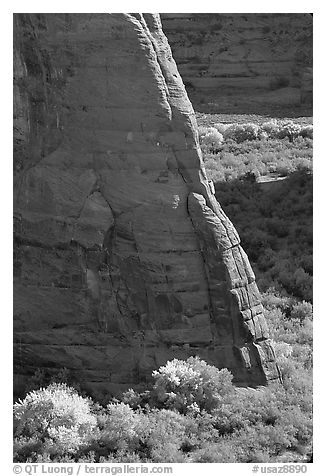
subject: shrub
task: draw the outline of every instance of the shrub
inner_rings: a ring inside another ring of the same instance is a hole
[[[127,449],[132,451],[138,448],[143,426],[143,416],[140,412],[134,411],[128,404],[122,403],[112,403],[107,406],[107,412],[101,419],[100,426],[101,428],[98,440],[100,446],[104,446],[111,451],[123,450]]]
[[[241,142],[236,139],[239,138],[240,140],[240,135],[243,130],[242,127],[237,124],[231,124],[225,130],[223,135],[225,140],[234,140],[237,142]]]
[[[101,463],[138,463],[142,461],[142,460],[138,453],[134,452],[131,452],[127,450],[120,450],[114,453],[110,453],[106,456],[102,456],[100,457],[98,462]],[[78,462],[93,462],[91,461],[82,461],[78,460]]]
[[[297,343],[296,330],[302,327],[302,319],[311,323],[309,303],[297,303],[292,306],[293,320],[281,313],[281,308],[285,309],[286,298],[269,298],[270,312],[279,311],[274,317],[273,331],[279,360],[284,374],[284,386],[276,384],[260,389],[234,389],[231,384],[231,374],[225,370],[220,371],[196,357],[183,361],[176,360],[169,362],[154,373],[154,388],[140,394],[130,390],[122,397],[137,406],[155,394],[158,402],[172,408],[145,408],[133,410],[128,404],[114,401],[105,408],[90,406],[90,401],[78,396],[75,391],[60,383],[29,394],[24,401],[15,405],[15,419],[22,424],[22,415],[30,424],[16,428],[14,444],[14,460],[20,462],[89,462],[93,463],[156,462],[182,463],[187,462],[281,462],[288,458],[295,461],[311,451],[312,420],[311,415],[311,374],[305,366],[306,359],[310,360],[310,343]],[[74,430],[80,425],[88,426],[88,437],[80,445],[80,432]],[[75,414],[72,408],[72,398],[75,404]],[[291,345],[282,338],[291,340]],[[51,405],[42,406],[43,401]],[[30,402],[39,403],[33,406]]]
[[[190,423],[189,418],[174,411],[163,409],[159,410],[155,409],[146,415],[145,426],[143,433],[142,442],[145,447],[144,449],[150,461],[157,462],[185,462],[185,457],[180,449],[187,440],[188,427]]]
[[[312,125],[309,125],[302,127],[300,131],[300,137],[301,135],[304,139],[305,138],[313,139],[313,127]]]
[[[266,133],[268,137],[272,138],[276,138],[278,136],[279,130],[279,126],[276,120],[273,120],[266,122],[261,125],[261,131]]]
[[[227,126],[215,123],[215,128],[222,127],[219,131],[223,135],[225,140],[220,146],[210,147],[201,142],[205,166],[209,178],[215,182],[236,179],[248,172],[253,172],[258,176],[273,173],[286,176],[300,169],[311,170],[313,154],[312,139],[297,134],[303,129],[298,125],[291,129],[290,125],[273,120],[263,123],[260,127],[249,124],[235,124]],[[202,127],[205,132],[207,127]]]
[[[297,124],[296,124],[291,121],[287,122],[280,125],[280,128],[278,134],[278,138],[282,139],[288,137],[292,142],[294,138],[299,136],[301,129],[301,127]]]
[[[224,135],[224,139],[231,139],[239,143],[249,140],[249,141],[257,139],[258,135],[259,127],[255,124],[247,123],[249,124],[235,124],[231,125],[225,130]]]
[[[309,408],[300,407],[301,398],[305,399],[307,394],[311,400],[311,389],[304,387],[303,381],[300,377],[297,386],[303,385],[302,397],[299,396],[295,399],[293,394],[284,389],[281,385],[254,391],[239,391],[237,398],[225,400],[223,404],[212,413],[216,421],[215,425],[221,434],[226,435],[229,439],[230,446],[234,448],[234,454],[237,462],[250,462],[262,458],[261,462],[274,458],[277,460],[281,454],[300,445],[307,445],[311,440],[312,433],[311,416]],[[295,372],[295,378],[299,378]]]
[[[14,437],[13,446],[13,460],[16,462],[27,462],[31,455],[36,455],[43,452],[43,445],[42,441],[37,437],[39,436],[35,436],[29,437],[22,436],[18,437]]]
[[[74,451],[87,441],[96,425],[96,417],[92,414],[91,407],[92,403],[90,399],[79,396],[76,391],[65,384],[52,384],[46,388],[28,393],[26,397],[14,404],[14,428],[16,437],[35,438],[47,442],[45,446],[53,452],[62,453]]]
[[[199,129],[199,134],[200,144],[206,148],[210,151],[214,151],[221,146],[222,143],[224,139],[223,136],[216,128],[212,127],[208,127],[208,128],[201,126]]]
[[[201,448],[194,452],[191,456],[191,462],[196,463],[234,463],[238,462],[237,457],[237,449],[234,445],[231,439],[223,438],[214,443],[209,443],[205,445]]]
[[[259,126],[255,124],[251,123],[246,123],[248,124],[243,124],[243,126],[245,134],[246,139],[244,140],[254,140],[258,138],[259,128]]]
[[[146,406],[149,402],[151,397],[149,392],[151,391],[147,390],[141,393],[135,391],[131,388],[126,391],[122,394],[122,399],[121,397],[122,402],[130,406],[131,408],[136,409],[142,407],[146,407]]]
[[[285,342],[278,342],[272,341],[273,346],[274,348],[275,354],[277,357],[277,361],[280,368],[283,368],[284,363],[286,363],[287,359],[292,355],[293,351],[293,347],[289,344]]]
[[[155,380],[153,391],[158,401],[162,403],[165,408],[178,410],[182,413],[197,412],[204,409],[208,411],[218,405],[223,396],[233,391],[232,380],[232,375],[228,370],[224,369],[220,370],[215,367],[208,365],[205,361],[201,360],[197,357],[189,357],[186,362],[175,359],[169,362],[158,370],[153,372],[153,376]]]
[[[237,462],[249,463],[250,462],[265,462],[259,458],[269,458],[280,455],[283,452],[291,448],[295,441],[292,431],[293,427],[288,430],[285,425],[265,425],[261,422],[256,425],[250,426],[240,430],[237,435],[232,438],[232,442],[236,450]]]
[[[260,129],[258,132],[258,138],[263,141],[268,139],[268,136],[267,132],[264,131]]]
[[[228,128],[228,125],[223,123],[214,123],[214,127],[218,132],[224,136],[224,134],[225,130]]]
[[[225,169],[219,157],[215,155],[214,156],[210,154],[206,156],[205,161],[205,168],[208,176],[210,180],[212,180],[214,183],[224,181],[225,179]]]
[[[294,299],[288,296],[282,296],[273,286],[267,289],[266,293],[262,293],[262,303],[265,308],[269,310],[274,310],[275,308],[280,310],[285,313],[289,312],[293,304]]]
[[[292,294],[299,296],[304,299],[311,300],[312,296],[312,276],[308,273],[300,266],[295,271],[293,277],[293,282],[291,288]]]
[[[306,301],[302,301],[294,305],[291,312],[290,317],[293,321],[293,319],[297,320],[301,323],[302,323],[307,320],[311,320],[313,315],[313,307],[311,303]]]
[[[268,387],[260,390],[246,389],[238,389],[234,397],[231,398],[225,397],[222,404],[212,412],[215,422],[214,427],[218,430],[221,435],[230,434],[242,428],[260,423],[271,424],[275,422],[280,413],[277,400],[272,391]]]

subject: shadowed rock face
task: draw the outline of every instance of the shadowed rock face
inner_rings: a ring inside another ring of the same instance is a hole
[[[163,29],[167,36],[180,71],[185,82],[189,83],[196,89],[202,91],[214,89],[218,92],[223,87],[234,93],[240,89],[250,94],[261,89],[276,89],[287,86],[299,88],[304,80],[305,68],[312,65],[312,15],[306,13],[172,13],[163,13],[162,17]]]
[[[15,19],[15,253],[14,261],[15,365],[17,390],[36,368],[43,367],[51,371],[64,367],[71,369],[84,386],[114,393],[147,380],[153,370],[171,359],[198,355],[216,366],[230,368],[238,384],[260,385],[279,377],[253,273],[236,231],[216,201],[213,186],[207,180],[198,143],[196,119],[157,15],[143,14],[16,14]]]

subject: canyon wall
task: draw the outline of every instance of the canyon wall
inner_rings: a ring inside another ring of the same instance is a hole
[[[312,15],[307,13],[243,13],[221,14],[215,13],[201,14],[197,13],[173,14],[161,13],[163,29],[168,38],[177,65],[184,82],[190,87],[203,91],[211,89],[247,90],[251,95],[256,90],[272,90],[287,86],[299,88],[307,76],[307,68],[312,67]]]
[[[216,366],[230,368],[238,385],[260,385],[279,378],[254,275],[235,229],[216,200],[212,183],[208,182],[201,158],[195,115],[174,61],[158,15],[143,14],[14,14],[14,225],[14,328],[15,386],[18,394],[36,369],[42,368],[51,374],[64,367],[70,370],[83,387],[112,394],[148,382],[152,371],[170,359],[198,355]]]

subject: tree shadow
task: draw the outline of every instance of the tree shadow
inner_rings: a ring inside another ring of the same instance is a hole
[[[242,246],[247,254],[256,275],[258,285],[263,292],[272,287],[302,300],[312,301],[313,247],[313,178],[312,173],[306,170],[299,170],[289,175],[286,179],[263,183],[257,183],[254,174],[249,173],[240,178],[224,182],[215,183],[215,196],[239,233]]]

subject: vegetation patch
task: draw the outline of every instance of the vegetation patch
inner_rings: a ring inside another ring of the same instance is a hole
[[[275,341],[284,378],[284,384],[258,389],[239,389],[233,386],[231,373],[225,369],[220,370],[195,357],[182,361],[175,359],[153,373],[153,384],[140,394],[131,389],[123,394],[120,399],[114,399],[105,405],[78,394],[77,390],[62,383],[57,383],[28,393],[25,398],[14,405],[14,461],[19,462],[159,462],[183,463],[204,462],[269,462],[308,461],[311,454],[312,421],[311,414],[311,307],[307,304],[292,306],[292,313],[287,318],[283,312],[289,303],[277,294],[267,293],[263,298],[271,324],[272,336]],[[298,341],[293,338],[294,333],[302,338]]]
[[[215,183],[216,197],[239,232],[243,245],[252,263],[262,295],[262,301],[284,383],[272,384],[267,388],[243,389],[233,386],[231,373],[226,369],[218,369],[195,356],[183,361],[174,359],[153,372],[151,384],[140,393],[131,388],[114,400],[94,393],[91,398],[82,391],[65,368],[49,382],[41,369],[31,378],[24,398],[14,404],[14,462],[114,462],[205,463],[258,462],[310,462],[312,457],[312,185],[312,126],[303,122],[275,121],[225,123],[219,122],[202,125],[199,132],[207,173]],[[256,179],[272,173],[287,177],[267,190]]]
[[[294,298],[312,302],[313,276],[313,177],[309,170],[300,170],[291,173],[286,179],[275,183],[265,191],[264,184],[260,184],[255,181],[255,176],[249,175],[232,180],[215,182],[216,197],[231,220],[239,233],[243,247],[247,253],[256,275],[258,285],[261,290],[266,290],[271,287]]]
[[[248,123],[232,124],[216,123],[212,126],[199,126],[199,139],[202,150],[206,170],[209,178],[215,182],[228,181],[239,178],[248,173],[254,174],[256,178],[272,174],[284,176],[298,170],[305,170],[312,171],[313,145],[313,126],[308,124],[300,125],[290,121],[280,122],[270,120],[260,124]]]

